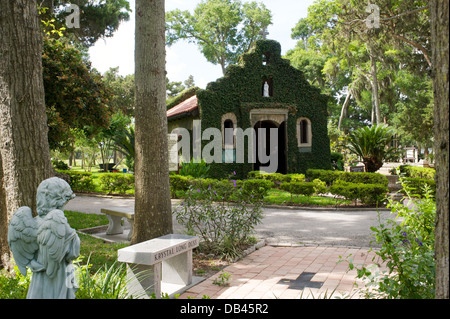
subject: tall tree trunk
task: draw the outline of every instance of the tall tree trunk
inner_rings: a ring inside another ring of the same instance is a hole
[[[376,125],[377,124],[382,124],[382,120],[381,116],[380,107],[379,95],[378,88],[377,71],[376,61],[373,54],[371,48],[369,51],[371,66],[372,88],[372,106],[374,110],[375,114]],[[373,121],[372,124],[374,124]]]
[[[350,103],[351,95],[352,97],[351,89],[349,89],[347,96],[342,107],[341,113],[338,124],[338,128],[339,132],[341,130],[342,122],[344,118],[345,116],[346,118],[348,106]]]
[[[436,269],[436,291],[435,296],[439,299],[448,299],[449,297],[449,39],[449,1],[431,0],[430,5],[432,42],[434,101],[434,128],[436,172],[436,201],[437,209],[436,214],[435,247]]]
[[[45,106],[42,70],[42,37],[36,1],[24,0],[0,0],[0,146],[1,165],[3,176],[0,194],[0,223],[2,236],[7,233],[5,222],[21,206],[28,206],[35,210],[36,204],[36,189],[41,181],[53,175],[47,134],[48,130]],[[0,247],[0,251],[5,251],[4,247]],[[1,239],[0,244],[5,244]]]
[[[137,243],[167,234],[172,232],[172,217],[169,182],[168,147],[166,107],[165,70],[165,11],[164,0],[156,0],[150,1],[136,0],[135,63],[135,83],[136,87],[135,108],[136,119],[135,126],[135,143],[136,147],[135,172],[135,210],[134,229],[132,243]]]
[[[9,247],[7,241],[7,232],[6,230],[8,226],[8,216],[6,206],[6,194],[2,182],[3,178],[2,163],[2,159],[0,155],[0,269],[5,268],[10,268],[10,252]]]

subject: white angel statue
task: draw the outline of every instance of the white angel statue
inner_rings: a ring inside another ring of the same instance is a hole
[[[15,261],[21,273],[26,276],[28,266],[32,270],[33,274],[26,299],[74,299],[76,290],[75,276],[72,261],[78,257],[80,252],[80,240],[75,230],[70,227],[62,210],[65,204],[75,197],[68,183],[56,176],[42,181],[37,190],[37,210],[38,216],[32,218],[32,211],[28,206],[20,207],[14,214],[11,219],[8,230],[8,242]]]

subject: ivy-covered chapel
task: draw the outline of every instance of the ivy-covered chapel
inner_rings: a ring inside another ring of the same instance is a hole
[[[251,144],[255,155],[259,152],[258,147],[265,147],[264,152],[278,157],[276,171],[280,173],[305,173],[308,168],[330,169],[330,143],[327,132],[327,97],[321,93],[319,89],[310,85],[301,71],[291,66],[289,61],[281,58],[281,45],[275,40],[259,40],[251,51],[241,56],[241,62],[237,65],[229,66],[225,76],[207,85],[206,90],[198,90],[195,94],[167,111],[169,133],[180,127],[192,132],[194,123],[201,121],[201,131],[214,127],[222,132],[222,160],[211,163],[210,175],[214,178],[224,178],[235,172],[238,177],[245,178],[250,171],[257,170],[264,167],[257,155],[254,161],[248,162],[248,139],[236,134],[237,127],[243,130],[255,128],[257,144]],[[241,139],[245,139],[244,162],[237,160],[236,148]],[[278,133],[276,147],[271,146],[269,142],[270,134],[274,128]],[[268,129],[266,134],[259,134],[263,128]],[[202,148],[210,142],[202,140]]]

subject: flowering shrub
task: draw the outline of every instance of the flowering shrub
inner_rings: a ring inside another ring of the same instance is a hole
[[[376,286],[376,291],[366,292],[367,297],[372,298],[426,299],[434,299],[435,281],[434,238],[436,204],[428,187],[425,192],[425,197],[421,199],[413,199],[414,205],[413,209],[391,200],[389,206],[396,215],[404,220],[400,223],[391,219],[380,223],[378,227],[372,227],[377,243],[381,245],[381,249],[375,252],[387,266],[388,272],[370,270],[365,267],[358,269],[358,277],[368,280],[367,287]],[[354,269],[354,265],[350,263],[350,269]],[[408,194],[408,199],[412,199]],[[407,189],[406,185],[402,186]]]

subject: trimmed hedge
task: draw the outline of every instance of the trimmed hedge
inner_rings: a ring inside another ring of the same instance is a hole
[[[434,179],[435,175],[436,172],[434,168],[425,167],[421,167],[406,165],[401,165],[400,167],[399,165],[400,173],[405,175],[407,177],[417,178],[428,179]]]
[[[93,191],[95,187],[93,181],[92,173],[88,172],[84,172],[67,170],[57,170],[57,172],[65,175],[69,176],[69,180],[67,180],[73,191]]]
[[[248,173],[248,178],[251,179],[260,179],[269,180],[275,183],[282,184],[280,183],[287,182],[304,182],[305,180],[305,175],[303,174],[291,174],[271,173],[267,173],[259,171],[252,171]]]
[[[251,197],[252,195],[254,199],[261,199],[268,194],[268,191],[275,185],[272,181],[260,179],[255,179],[243,181],[241,180],[228,180],[224,179],[220,180],[208,178],[207,179],[197,178],[193,178],[190,176],[170,175],[170,184],[172,196],[175,198],[177,190],[186,191],[191,187],[201,193],[211,189],[213,189],[218,198],[229,198],[232,194],[235,188],[242,189],[244,194]]]
[[[352,183],[373,184],[381,184],[386,186],[388,185],[388,181],[387,177],[381,174],[377,173],[369,173],[349,172],[337,171],[314,169],[308,169],[306,175],[309,180],[319,179],[324,182],[328,185],[332,185],[335,181],[339,180]]]
[[[314,194],[323,194],[328,192],[328,187],[327,189],[326,184],[318,179],[317,179],[312,182],[285,182],[280,185],[280,189],[290,192],[292,194],[310,196]]]
[[[134,188],[135,178],[134,174],[110,173],[105,173],[100,175],[99,179],[101,188],[109,193],[115,193],[124,194],[128,191]]]
[[[286,182],[286,183],[281,184],[280,188],[292,194],[310,196],[315,193],[314,184],[315,183],[309,182],[289,182],[291,183]]]
[[[339,177],[343,172],[341,171],[324,170],[320,169],[308,169],[306,173],[306,177],[310,180],[319,179],[324,182],[328,185],[331,185],[334,181],[338,179]]]
[[[274,185],[275,184],[271,181],[267,180],[260,180],[257,179],[253,180],[247,180],[243,182],[242,186],[244,194],[249,195],[255,197],[255,199],[262,199],[267,195],[269,191]]]
[[[189,176],[175,175],[170,175],[169,178],[170,183],[170,187],[172,198],[176,198],[176,192],[179,191],[186,191],[189,189],[190,183],[190,178]]]
[[[339,180],[330,186],[329,191],[333,194],[342,196],[349,200],[355,201],[359,199],[366,204],[370,204],[379,203],[385,200],[388,190],[387,186],[380,184],[375,184],[353,183]]]

